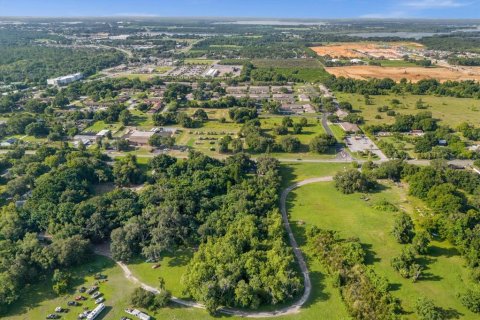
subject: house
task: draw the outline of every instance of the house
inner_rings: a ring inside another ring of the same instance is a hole
[[[96,137],[101,138],[108,136],[108,135],[110,132],[110,130],[106,129],[104,129],[100,131],[96,134]]]
[[[338,109],[335,113],[335,115],[337,115],[339,119],[342,119],[346,117],[346,115],[347,117],[349,113],[341,109]]]
[[[247,91],[247,87],[245,86],[240,86],[236,87],[230,86],[225,89],[228,94],[245,94]]]
[[[349,132],[356,133],[360,131],[360,128],[355,124],[354,124],[347,122],[342,122],[338,124],[340,125],[340,126],[345,132]]]
[[[249,91],[250,94],[269,94],[270,92],[270,88],[267,86],[250,86]]]
[[[363,61],[360,59],[352,59],[351,58],[350,63],[355,64],[363,64]]]
[[[315,113],[315,108],[310,104],[304,104],[303,107],[305,113]]]
[[[0,144],[1,147],[9,147],[15,144],[18,139],[14,138],[9,138],[9,139],[2,141]]]
[[[273,100],[284,103],[293,103],[295,102],[295,98],[293,94],[273,94]]]
[[[271,88],[271,92],[274,94],[290,93],[293,92],[292,87],[290,86],[272,86]]]
[[[422,130],[413,130],[409,132],[409,135],[414,136],[415,136],[419,137],[424,136],[424,131]]]
[[[304,113],[304,109],[303,105],[295,104],[285,104],[287,103],[283,104],[282,105],[279,109],[280,113],[287,114],[302,114]]]
[[[74,143],[75,147],[77,147],[81,144],[80,143],[84,145],[84,146],[88,146],[94,143],[100,139],[100,137],[96,135],[93,135],[86,134],[82,135],[75,135],[73,138]]]

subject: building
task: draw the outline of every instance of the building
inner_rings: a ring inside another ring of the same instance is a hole
[[[108,136],[108,135],[110,132],[110,130],[106,129],[104,129],[100,131],[96,134],[96,137],[102,138]]]
[[[219,70],[214,68],[210,68],[205,74],[206,77],[215,77],[219,74]]]
[[[293,103],[295,102],[295,98],[293,94],[273,94],[273,100],[278,101],[284,103]]]
[[[9,138],[9,139],[2,141],[0,144],[1,147],[8,147],[12,146],[16,143],[17,139],[15,138]]]
[[[82,73],[76,73],[74,74],[73,74],[56,78],[48,79],[47,82],[48,85],[60,86],[68,84],[82,79],[83,77]]]
[[[347,122],[342,122],[338,124],[340,125],[340,126],[345,132],[349,132],[356,133],[360,131],[359,127],[355,124],[354,124]]]
[[[349,113],[341,109],[338,109],[335,113],[336,116],[340,119],[342,119],[346,117],[346,115],[347,117]]]
[[[75,135],[73,138],[74,143],[75,147],[78,147],[80,143],[84,145],[84,146],[88,146],[94,143],[99,140],[100,136],[94,135],[85,134],[83,135]]]
[[[300,94],[298,97],[298,100],[301,102],[310,102],[310,99],[308,95],[304,94]]]
[[[271,89],[267,86],[250,86],[249,91],[250,94],[269,94],[270,90]]]
[[[132,144],[141,146],[148,145],[149,141],[149,140],[155,133],[155,131],[145,131],[133,130],[128,136],[126,139],[127,140]]]
[[[93,310],[87,315],[86,319],[88,320],[92,320],[96,318],[105,308],[105,305],[102,303],[101,303]]]

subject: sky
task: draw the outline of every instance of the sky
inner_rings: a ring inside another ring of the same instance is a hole
[[[480,18],[480,0],[0,0],[0,16],[36,16],[59,17],[100,16],[149,16],[172,17],[252,17],[275,18],[407,18]]]

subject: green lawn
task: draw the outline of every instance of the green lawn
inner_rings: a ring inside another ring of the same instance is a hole
[[[323,65],[321,64],[319,60],[315,59],[255,59],[251,61],[255,67],[262,68],[301,68],[305,69],[312,68],[323,69]]]
[[[111,130],[112,134],[113,134],[119,130],[122,126],[122,124],[118,123],[109,124],[104,122],[105,121],[97,121],[83,131],[85,132],[90,132],[97,133],[102,130],[104,129],[108,129]]]
[[[397,243],[390,233],[394,219],[394,213],[378,211],[372,208],[372,204],[382,199],[386,199],[409,212],[417,212],[413,209],[418,203],[410,201],[407,196],[404,188],[391,185],[383,185],[383,191],[368,195],[369,201],[363,200],[361,194],[343,195],[334,188],[333,183],[318,183],[304,186],[293,191],[290,195],[287,204],[296,237],[302,247],[305,243],[305,226],[315,225],[321,228],[339,231],[342,237],[358,237],[367,250],[367,263],[373,266],[377,273],[386,277],[392,285],[391,293],[400,299],[408,319],[417,319],[412,312],[417,297],[425,296],[433,300],[435,304],[453,312],[458,312],[462,319],[475,319],[479,318],[461,305],[455,294],[465,291],[468,280],[468,271],[463,267],[464,261],[453,247],[445,242],[432,241],[428,256],[420,262],[425,267],[424,278],[415,283],[401,277],[390,265],[390,259],[401,252],[402,245]],[[335,312],[328,318],[335,319],[343,317],[342,313]],[[331,296],[332,303],[338,303],[337,298]]]
[[[174,296],[179,297],[183,297],[182,290],[181,278],[186,270],[186,266],[193,255],[193,249],[185,249],[183,250],[177,250],[174,252],[164,254],[159,262],[160,266],[155,269],[151,268],[157,263],[147,263],[140,259],[129,264],[130,270],[142,281],[154,285],[158,285],[158,280],[161,276],[165,281],[166,288],[171,291]]]
[[[282,184],[284,188],[292,184],[309,178],[326,176],[330,176],[334,175],[338,171],[350,166],[350,164],[346,163],[303,163],[300,162],[296,163],[282,163],[280,169],[281,174],[282,178]]]
[[[415,114],[422,111],[428,111],[432,112],[434,118],[441,120],[445,124],[455,127],[464,122],[468,122],[478,124],[478,119],[480,119],[480,100],[464,98],[426,96],[410,95],[400,96],[395,95],[371,96],[372,105],[366,105],[363,96],[358,94],[342,93],[335,93],[339,101],[349,101],[353,106],[355,111],[359,111],[366,120],[366,124],[392,124],[394,121],[394,117],[387,116],[385,112],[379,113],[377,108],[385,105],[398,113],[407,114]],[[425,105],[431,106],[426,109],[416,109],[416,102],[421,98]],[[395,107],[392,104],[392,99],[398,99],[401,104]],[[375,119],[375,115],[380,115],[382,119]]]

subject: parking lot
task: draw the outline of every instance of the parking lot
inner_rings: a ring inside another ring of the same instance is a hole
[[[351,152],[370,152],[378,156],[380,160],[388,160],[388,159],[372,140],[366,136],[362,135],[358,135],[354,136],[350,135],[345,138],[345,140]]]

